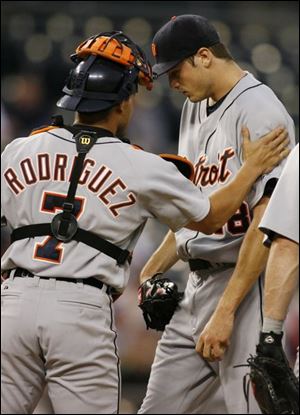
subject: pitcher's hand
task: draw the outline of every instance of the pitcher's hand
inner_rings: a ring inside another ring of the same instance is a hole
[[[224,312],[219,312],[216,310],[204,328],[202,332],[199,337],[196,347],[196,351],[204,358],[209,361],[217,361],[222,359],[226,350],[229,345],[234,322],[234,316],[231,312],[224,315]]]

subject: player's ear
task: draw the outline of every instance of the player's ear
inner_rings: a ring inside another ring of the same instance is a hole
[[[129,99],[121,101],[115,108],[116,110],[119,114],[123,113],[127,111],[129,104],[129,102],[130,96]]]
[[[201,64],[202,66],[206,68],[210,66],[211,62],[213,56],[211,51],[208,49],[210,48],[202,47],[200,48],[199,48],[195,55],[197,59]]]
[[[117,114],[121,114],[124,110],[124,104],[123,106],[124,101],[122,101],[122,102],[118,104],[115,107],[114,105],[114,110]]]
[[[131,111],[134,105],[135,100],[134,99],[134,95],[131,95],[128,99],[124,100],[118,104],[115,108],[118,113],[121,114],[126,113],[129,111]]]

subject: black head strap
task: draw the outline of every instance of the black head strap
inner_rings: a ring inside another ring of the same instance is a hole
[[[67,196],[63,205],[63,210],[60,214],[55,215],[51,223],[45,223],[26,226],[15,229],[11,235],[11,242],[30,237],[46,235],[50,235],[54,237],[58,240],[66,243],[72,240],[80,241],[98,250],[115,259],[118,265],[122,265],[127,261],[131,262],[131,252],[122,249],[97,235],[79,228],[74,212],[74,204],[76,192],[83,167],[85,157],[99,137],[114,136],[109,130],[97,128],[97,132],[89,126],[83,129],[79,125],[69,126],[63,126],[63,120],[61,116],[54,116],[52,124],[61,126],[72,132],[76,143],[76,148],[78,153],[71,176],[70,183]]]

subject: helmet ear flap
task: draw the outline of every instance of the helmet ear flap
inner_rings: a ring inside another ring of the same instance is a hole
[[[128,76],[127,74],[128,79],[126,81],[125,86],[127,93],[128,91],[128,96],[136,93],[138,89],[138,87],[139,71],[135,68],[133,68],[128,71]]]
[[[68,81],[70,85],[69,89],[84,90],[86,82],[88,78],[89,74],[89,70],[95,61],[97,57],[92,55],[87,58],[87,59],[83,61],[81,60],[77,66],[70,71]]]
[[[67,86],[70,90],[79,89],[83,89],[83,82],[86,77],[84,73],[83,72],[79,72],[77,75],[75,69],[73,69],[72,71],[71,69],[67,82]]]

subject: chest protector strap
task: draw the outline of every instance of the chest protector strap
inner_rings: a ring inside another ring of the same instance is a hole
[[[74,215],[74,202],[79,179],[81,175],[85,157],[96,141],[99,137],[108,135],[108,131],[103,131],[103,135],[99,134],[99,128],[98,132],[81,130],[74,137],[78,154],[73,169],[67,196],[63,204],[63,210],[60,214],[55,215],[51,223],[43,223],[25,226],[14,229],[11,234],[11,243],[22,239],[40,236],[44,236],[48,235],[53,237],[59,241],[66,243],[72,240],[83,243],[102,252],[116,260],[118,265],[123,265],[127,260],[131,262],[131,254],[128,250],[124,250],[95,234],[89,231],[86,231],[78,227],[77,221]],[[71,131],[73,127],[65,127]]]

